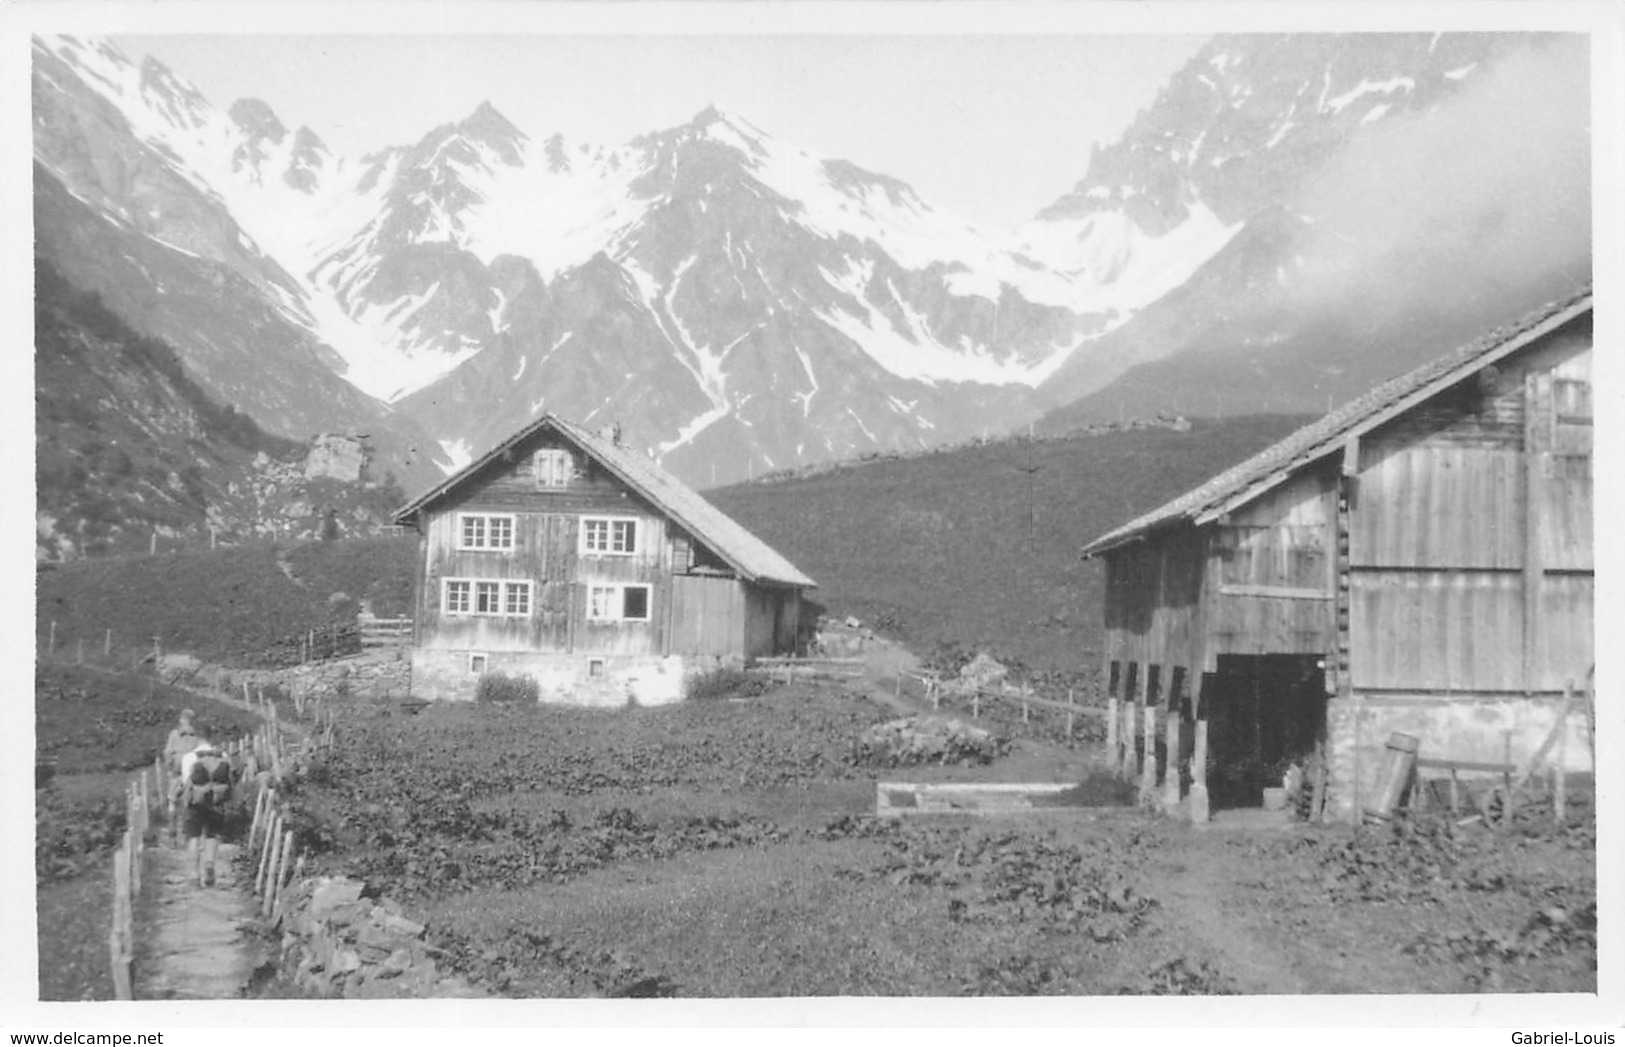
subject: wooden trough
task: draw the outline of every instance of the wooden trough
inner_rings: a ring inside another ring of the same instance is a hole
[[[1069,804],[1062,801],[1061,795],[1077,788],[1077,783],[950,783],[876,782],[876,816],[883,817],[952,814],[983,816],[1052,811],[1077,812],[1089,808],[1082,804]]]

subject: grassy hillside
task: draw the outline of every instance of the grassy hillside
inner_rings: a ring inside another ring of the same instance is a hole
[[[106,307],[96,294],[77,290],[43,258],[36,258],[35,385],[37,548],[41,558],[66,559],[146,550],[154,531],[172,540],[207,541],[211,526],[223,538],[318,533],[325,509],[332,509],[344,533],[371,533],[406,496],[394,481],[349,483],[324,477],[305,479],[306,444],[267,433],[232,405],[216,402],[191,378],[174,350],[162,341],[136,333]]]
[[[1092,538],[1190,488],[1304,424],[1304,417],[1255,416],[1197,423],[1187,432],[1158,428],[1038,441],[1014,440],[913,458],[869,463],[779,483],[731,486],[706,493],[711,501],[786,555],[820,584],[814,597],[834,614],[852,614],[899,636],[924,656],[944,647],[987,651],[1041,670],[1093,669],[1100,646],[1103,580],[1098,562],[1080,562],[1077,551]]]
[[[40,644],[47,643],[50,624],[56,622],[58,652],[71,652],[82,637],[88,652],[99,657],[107,630],[112,630],[114,646],[132,650],[150,647],[156,634],[166,651],[188,651],[210,659],[247,660],[279,640],[331,622],[353,621],[361,600],[367,599],[379,616],[410,615],[418,541],[414,536],[272,545],[265,543],[229,548],[68,562],[38,573],[37,622]]]

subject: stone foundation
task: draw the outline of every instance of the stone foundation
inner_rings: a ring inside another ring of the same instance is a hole
[[[470,670],[470,655],[477,653],[485,655],[485,672],[530,677],[537,682],[543,702],[610,708],[619,708],[631,704],[654,706],[672,703],[682,699],[685,681],[689,676],[718,667],[720,659],[700,657],[631,655],[545,654],[530,652],[472,651],[413,649],[411,665],[412,697],[430,700],[474,700],[479,674]]]
[[[1521,770],[1550,735],[1563,706],[1561,697],[1384,696],[1359,698],[1360,712],[1356,719],[1353,699],[1334,699],[1327,702],[1327,730],[1330,750],[1327,814],[1336,821],[1357,821],[1356,803],[1368,806],[1377,795],[1389,734],[1399,732],[1420,738],[1420,758],[1512,764]],[[1582,698],[1572,703],[1568,717],[1567,738],[1554,743],[1542,766],[1554,765],[1562,753],[1562,765],[1568,773],[1592,771],[1591,747]]]

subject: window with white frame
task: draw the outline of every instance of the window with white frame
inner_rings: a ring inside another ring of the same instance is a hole
[[[509,551],[514,548],[515,517],[511,514],[490,514],[462,513],[458,516],[458,538],[457,549],[462,550],[488,550]]]
[[[469,656],[469,671],[471,674],[478,675],[485,673],[487,669],[488,658],[486,654],[480,653],[471,653]]]
[[[509,617],[529,617],[533,604],[533,581],[522,580],[446,579],[443,583],[442,610],[449,615],[467,615]]]
[[[582,521],[581,551],[585,553],[615,555],[631,555],[637,551],[638,521],[633,518],[605,517],[584,517]]]
[[[650,619],[651,587],[647,585],[593,584],[588,587],[588,619],[602,621],[646,621]]]
[[[554,448],[545,448],[536,451],[533,457],[533,467],[536,489],[555,489],[567,487],[573,472],[571,457],[567,450]]]

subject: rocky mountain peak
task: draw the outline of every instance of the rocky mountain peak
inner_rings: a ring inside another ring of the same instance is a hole
[[[287,134],[287,130],[270,106],[262,100],[255,98],[242,98],[233,103],[227,113],[239,129],[252,140],[266,140],[279,144]],[[301,133],[310,133],[305,129],[301,128]]]
[[[140,88],[143,95],[176,126],[202,126],[211,107],[205,96],[189,82],[177,76],[155,57],[148,55],[140,65]]]
[[[493,149],[506,163],[515,164],[522,162],[522,146],[529,138],[493,106],[490,100],[481,102],[475,110],[456,125],[456,131],[472,141]]]

